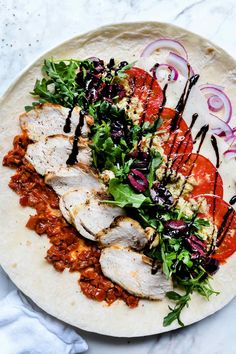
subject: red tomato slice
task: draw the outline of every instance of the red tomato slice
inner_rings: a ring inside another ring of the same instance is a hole
[[[188,154],[192,152],[193,148],[193,141],[192,136],[187,124],[181,116],[179,116],[176,129],[172,133],[171,128],[172,121],[175,116],[176,112],[175,110],[168,108],[164,108],[160,116],[163,121],[159,129],[165,131],[159,136],[169,134],[168,139],[164,142],[163,147],[165,154],[171,157],[175,156],[177,154]]]
[[[220,235],[218,235],[218,246],[215,252],[212,257],[220,261],[224,261],[236,251],[236,213],[234,209],[220,197],[212,195],[202,195],[195,198],[203,197],[206,198],[207,203],[209,208],[207,213],[203,214],[199,214],[199,217],[204,217],[211,218],[212,221],[217,227],[220,232]]]
[[[176,171],[186,176],[192,176],[196,179],[197,183],[193,190],[189,195],[190,198],[202,194],[214,194],[222,198],[223,196],[223,182],[221,177],[216,168],[208,159],[201,155],[196,153],[192,153],[190,154],[186,154],[177,156],[174,160],[174,162],[171,168]]]
[[[163,92],[156,79],[153,78],[149,73],[142,69],[134,67],[126,71],[129,77],[129,84],[132,91],[132,95],[138,98],[142,103],[143,107],[143,111],[140,117],[140,121],[148,121],[153,122],[156,118],[158,112],[163,100]]]

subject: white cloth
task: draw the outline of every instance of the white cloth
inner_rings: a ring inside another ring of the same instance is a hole
[[[7,296],[0,300],[0,353],[5,354],[71,354],[82,353],[88,349],[86,342],[71,328],[62,322],[39,310],[37,306],[28,302],[26,298],[17,290],[12,290]]]

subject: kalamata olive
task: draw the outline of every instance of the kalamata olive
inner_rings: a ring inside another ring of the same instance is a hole
[[[178,263],[176,267],[175,273],[177,277],[178,277],[183,280],[188,280],[190,276],[189,269],[182,263]]]
[[[111,123],[111,138],[112,138],[114,142],[119,142],[120,138],[124,136],[124,132],[122,123],[118,121],[115,121]]]
[[[181,220],[170,220],[165,223],[165,228],[172,230],[181,231],[182,231],[182,232],[187,230],[188,228],[188,227],[187,223]]]
[[[210,274],[212,275],[216,273],[219,268],[219,263],[220,265],[219,261],[213,258],[207,257],[204,262],[204,265],[203,266],[206,271]]]
[[[184,239],[184,241],[186,248],[188,248],[191,253],[191,258],[194,259],[204,256],[206,253],[206,248],[205,243],[196,236],[195,235],[191,235]]]
[[[124,88],[123,85],[117,84],[108,84],[110,85],[105,85],[101,93],[103,97],[108,98],[114,99],[112,98],[116,97],[122,98],[124,97],[126,93]]]
[[[171,209],[170,208],[173,204],[174,200],[172,195],[170,191],[165,188],[162,184],[158,183],[154,183],[150,191],[150,195],[153,201],[154,202],[159,205],[162,206],[167,209]]]
[[[94,73],[97,74],[104,72],[105,68],[104,65],[104,61],[96,57],[89,57],[91,58],[87,58],[92,62],[93,62],[94,68]]]
[[[131,169],[131,170],[128,176],[128,179],[133,188],[137,191],[142,193],[146,191],[148,187],[148,181],[147,179],[142,172],[136,169]]]
[[[175,237],[184,236],[188,235],[189,229],[189,227],[187,223],[181,220],[169,220],[171,221],[167,221],[164,226],[164,234],[171,237]]]
[[[150,161],[150,154],[146,152],[138,151],[134,160],[132,164],[132,167],[140,170],[147,171]]]

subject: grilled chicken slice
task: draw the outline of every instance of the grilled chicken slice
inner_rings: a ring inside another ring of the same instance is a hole
[[[52,135],[61,134],[72,136],[74,135],[76,127],[80,120],[80,114],[81,108],[77,106],[71,112],[70,109],[64,107],[59,105],[47,103],[38,106],[34,109],[26,113],[23,113],[20,117],[20,124],[23,131],[26,131],[30,139],[34,141],[38,141]],[[93,118],[85,114],[84,119],[84,124],[81,131],[81,135],[84,137],[87,137],[89,132],[89,125],[93,124]],[[68,133],[64,132],[64,128],[66,120],[70,114],[70,132]]]
[[[32,144],[28,145],[25,157],[34,167],[39,174],[44,175],[49,172],[55,172],[62,167],[67,167],[66,162],[72,150],[73,139],[62,135],[54,135],[56,136],[51,136]],[[79,143],[83,140],[81,138],[78,144],[79,148],[79,152],[77,157],[77,161],[84,164],[91,165],[91,151],[87,144],[83,143]]]
[[[161,269],[155,274],[151,274],[151,267],[148,262],[144,262],[143,258],[149,258],[139,253],[133,251],[129,249],[114,247],[104,248],[101,253],[100,262],[103,274],[110,279],[125,289],[130,293],[140,297],[156,300],[162,300],[166,292],[172,290],[172,284],[171,280],[167,280]]]
[[[68,192],[60,198],[62,199],[60,206],[63,205],[61,210],[66,219],[73,224],[82,236],[91,240],[96,240],[95,235],[101,230],[109,226],[118,215],[123,215],[124,211],[120,208],[111,206],[107,204],[101,203],[101,195],[96,191],[90,189],[89,191],[81,187],[80,189]]]
[[[125,216],[118,216],[112,223],[109,227],[99,232],[96,236],[97,240],[101,243],[102,246],[107,247],[114,245],[119,245],[125,247],[130,247],[134,249],[139,250],[143,249],[147,242],[148,238],[145,231],[137,221],[129,217]]]
[[[78,209],[80,205],[86,202],[86,201],[90,196],[92,192],[88,190],[81,188],[79,190],[75,189],[67,191],[60,199],[59,206],[62,213],[65,218],[69,223],[73,224],[73,221],[72,216],[74,215],[73,212],[76,208],[77,207]],[[91,236],[90,233],[89,236]]]
[[[100,190],[103,186],[101,182],[99,182],[98,177],[92,173],[91,168],[89,173],[85,168],[77,166],[73,167],[62,167],[57,171],[46,174],[45,178],[45,182],[52,187],[59,196],[64,194],[71,189],[80,188],[82,185],[84,188],[91,189]]]

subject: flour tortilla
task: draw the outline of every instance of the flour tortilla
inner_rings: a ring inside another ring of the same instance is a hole
[[[77,283],[79,273],[70,273],[66,270],[62,274],[57,272],[44,260],[49,244],[46,236],[39,236],[25,227],[29,215],[36,213],[32,209],[19,207],[19,198],[8,186],[9,179],[13,172],[8,168],[0,167],[0,231],[0,263],[15,284],[40,307],[50,314],[70,324],[85,330],[118,337],[133,337],[149,335],[172,330],[179,326],[176,322],[167,328],[162,326],[163,317],[168,313],[168,301],[153,301],[141,300],[138,308],[130,310],[123,302],[118,301],[110,306],[89,299],[82,294]],[[137,59],[145,45],[154,40],[161,37],[179,38],[189,52],[189,59],[196,71],[201,73],[201,82],[215,82],[226,87],[234,108],[236,107],[236,62],[224,51],[207,40],[177,27],[168,24],[149,22],[147,23],[130,23],[108,26],[72,39],[45,54],[20,75],[1,100],[0,114],[1,118],[0,129],[0,149],[1,159],[11,147],[13,137],[20,132],[18,125],[18,116],[23,110],[24,106],[31,103],[32,99],[29,94],[33,87],[36,78],[41,76],[40,69],[44,58],[86,58],[92,56],[98,56],[105,60],[114,57],[132,62]],[[212,297],[209,302],[194,294],[189,308],[183,310],[182,319],[186,325],[196,322],[224,307],[236,295],[236,254],[234,254],[214,277],[212,284],[215,289],[220,291],[220,295]],[[224,168],[230,175],[229,167],[225,163]]]

